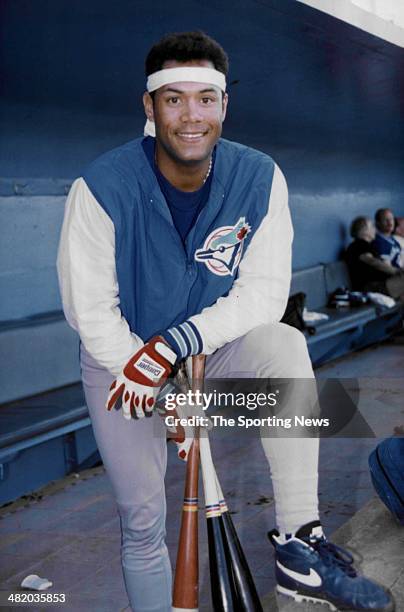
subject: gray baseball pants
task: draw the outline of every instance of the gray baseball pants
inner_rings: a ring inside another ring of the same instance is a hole
[[[81,355],[82,378],[87,402],[95,436],[102,459],[114,490],[121,522],[122,542],[121,553],[124,578],[130,603],[134,612],[171,612],[172,575],[165,539],[165,526],[166,508],[164,481],[167,459],[163,420],[157,426],[155,418],[127,421],[122,416],[121,411],[106,412],[105,403],[113,377],[82,348]],[[207,358],[206,373],[207,378],[282,378],[313,380],[314,376],[304,336],[295,329],[280,322],[258,328],[223,347]],[[317,492],[318,476],[318,453],[319,443],[317,438],[288,438],[286,433],[278,438],[268,437],[263,434],[261,438],[265,454],[270,466],[276,504],[277,525],[280,531],[285,533],[294,532],[303,524],[318,518]],[[299,380],[289,385],[287,403],[284,413],[312,414],[315,391],[313,385],[301,385]],[[156,435],[156,426],[161,428],[161,435]]]

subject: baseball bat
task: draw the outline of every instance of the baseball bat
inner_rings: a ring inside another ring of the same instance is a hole
[[[210,501],[206,501],[207,515],[211,517],[216,516],[221,518],[217,521],[220,525],[221,534],[220,538],[223,542],[222,549],[226,558],[226,563],[222,558],[219,567],[214,555],[211,568],[212,596],[215,610],[230,610],[234,609],[238,612],[262,612],[262,608],[248,564],[239,540],[218,479],[211,454],[208,433],[204,431],[204,435],[200,442],[200,447],[202,471],[204,478],[205,496]],[[218,538],[215,531],[214,539]]]
[[[188,457],[186,468],[186,476],[182,514],[178,548],[173,593],[173,612],[198,612],[199,580],[198,553],[198,494],[199,460],[200,443],[199,436],[199,428],[195,428],[195,436]],[[203,355],[193,356],[192,363],[192,392],[201,391],[203,386],[205,359]]]
[[[215,471],[216,482],[223,525],[232,571],[233,579],[237,596],[237,611],[242,612],[264,612],[245,556],[224,497],[216,472]]]
[[[229,551],[226,540],[216,480],[207,432],[205,429],[200,439],[200,451],[202,472],[205,495],[206,517],[207,523],[212,604],[215,612],[238,612],[237,603],[237,594],[234,581]]]

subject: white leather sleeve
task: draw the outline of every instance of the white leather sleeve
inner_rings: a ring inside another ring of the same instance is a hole
[[[228,295],[218,299],[216,303],[204,309],[200,314],[190,317],[202,337],[204,354],[210,354],[227,343],[246,334],[257,326],[278,321],[283,317],[288,298],[291,278],[291,248],[293,237],[293,231],[288,204],[288,193],[286,181],[278,166],[275,166],[267,216],[265,216],[251,241],[239,267],[239,274]]]
[[[114,375],[118,375],[132,355],[143,346],[143,342],[137,335],[132,333],[119,307],[119,292],[115,264],[115,233],[112,221],[94,197],[83,179],[79,178],[73,184],[66,201],[65,210],[57,261],[57,269],[64,312],[68,322],[79,334],[85,348],[99,364],[107,369]]]

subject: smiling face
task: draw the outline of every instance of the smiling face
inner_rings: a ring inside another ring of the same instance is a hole
[[[144,96],[144,104],[147,117],[155,122],[156,132],[156,143],[158,154],[182,165],[197,165],[209,159],[213,149],[221,134],[223,121],[225,117],[227,105],[227,94],[223,94],[218,87],[209,84],[188,82],[180,82],[162,86],[155,92],[154,103],[148,92]],[[196,60],[184,63],[171,60],[164,63],[163,68],[173,68],[185,66],[196,66],[214,68],[213,64],[206,60]]]

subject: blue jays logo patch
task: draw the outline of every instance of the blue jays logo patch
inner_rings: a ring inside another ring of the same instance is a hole
[[[247,235],[251,230],[250,225],[246,222],[245,217],[241,217],[234,226],[224,226],[213,230],[206,240],[202,249],[197,249],[195,253],[195,260],[204,263],[210,271],[219,276],[233,275],[240,261],[242,253],[244,240]]]

